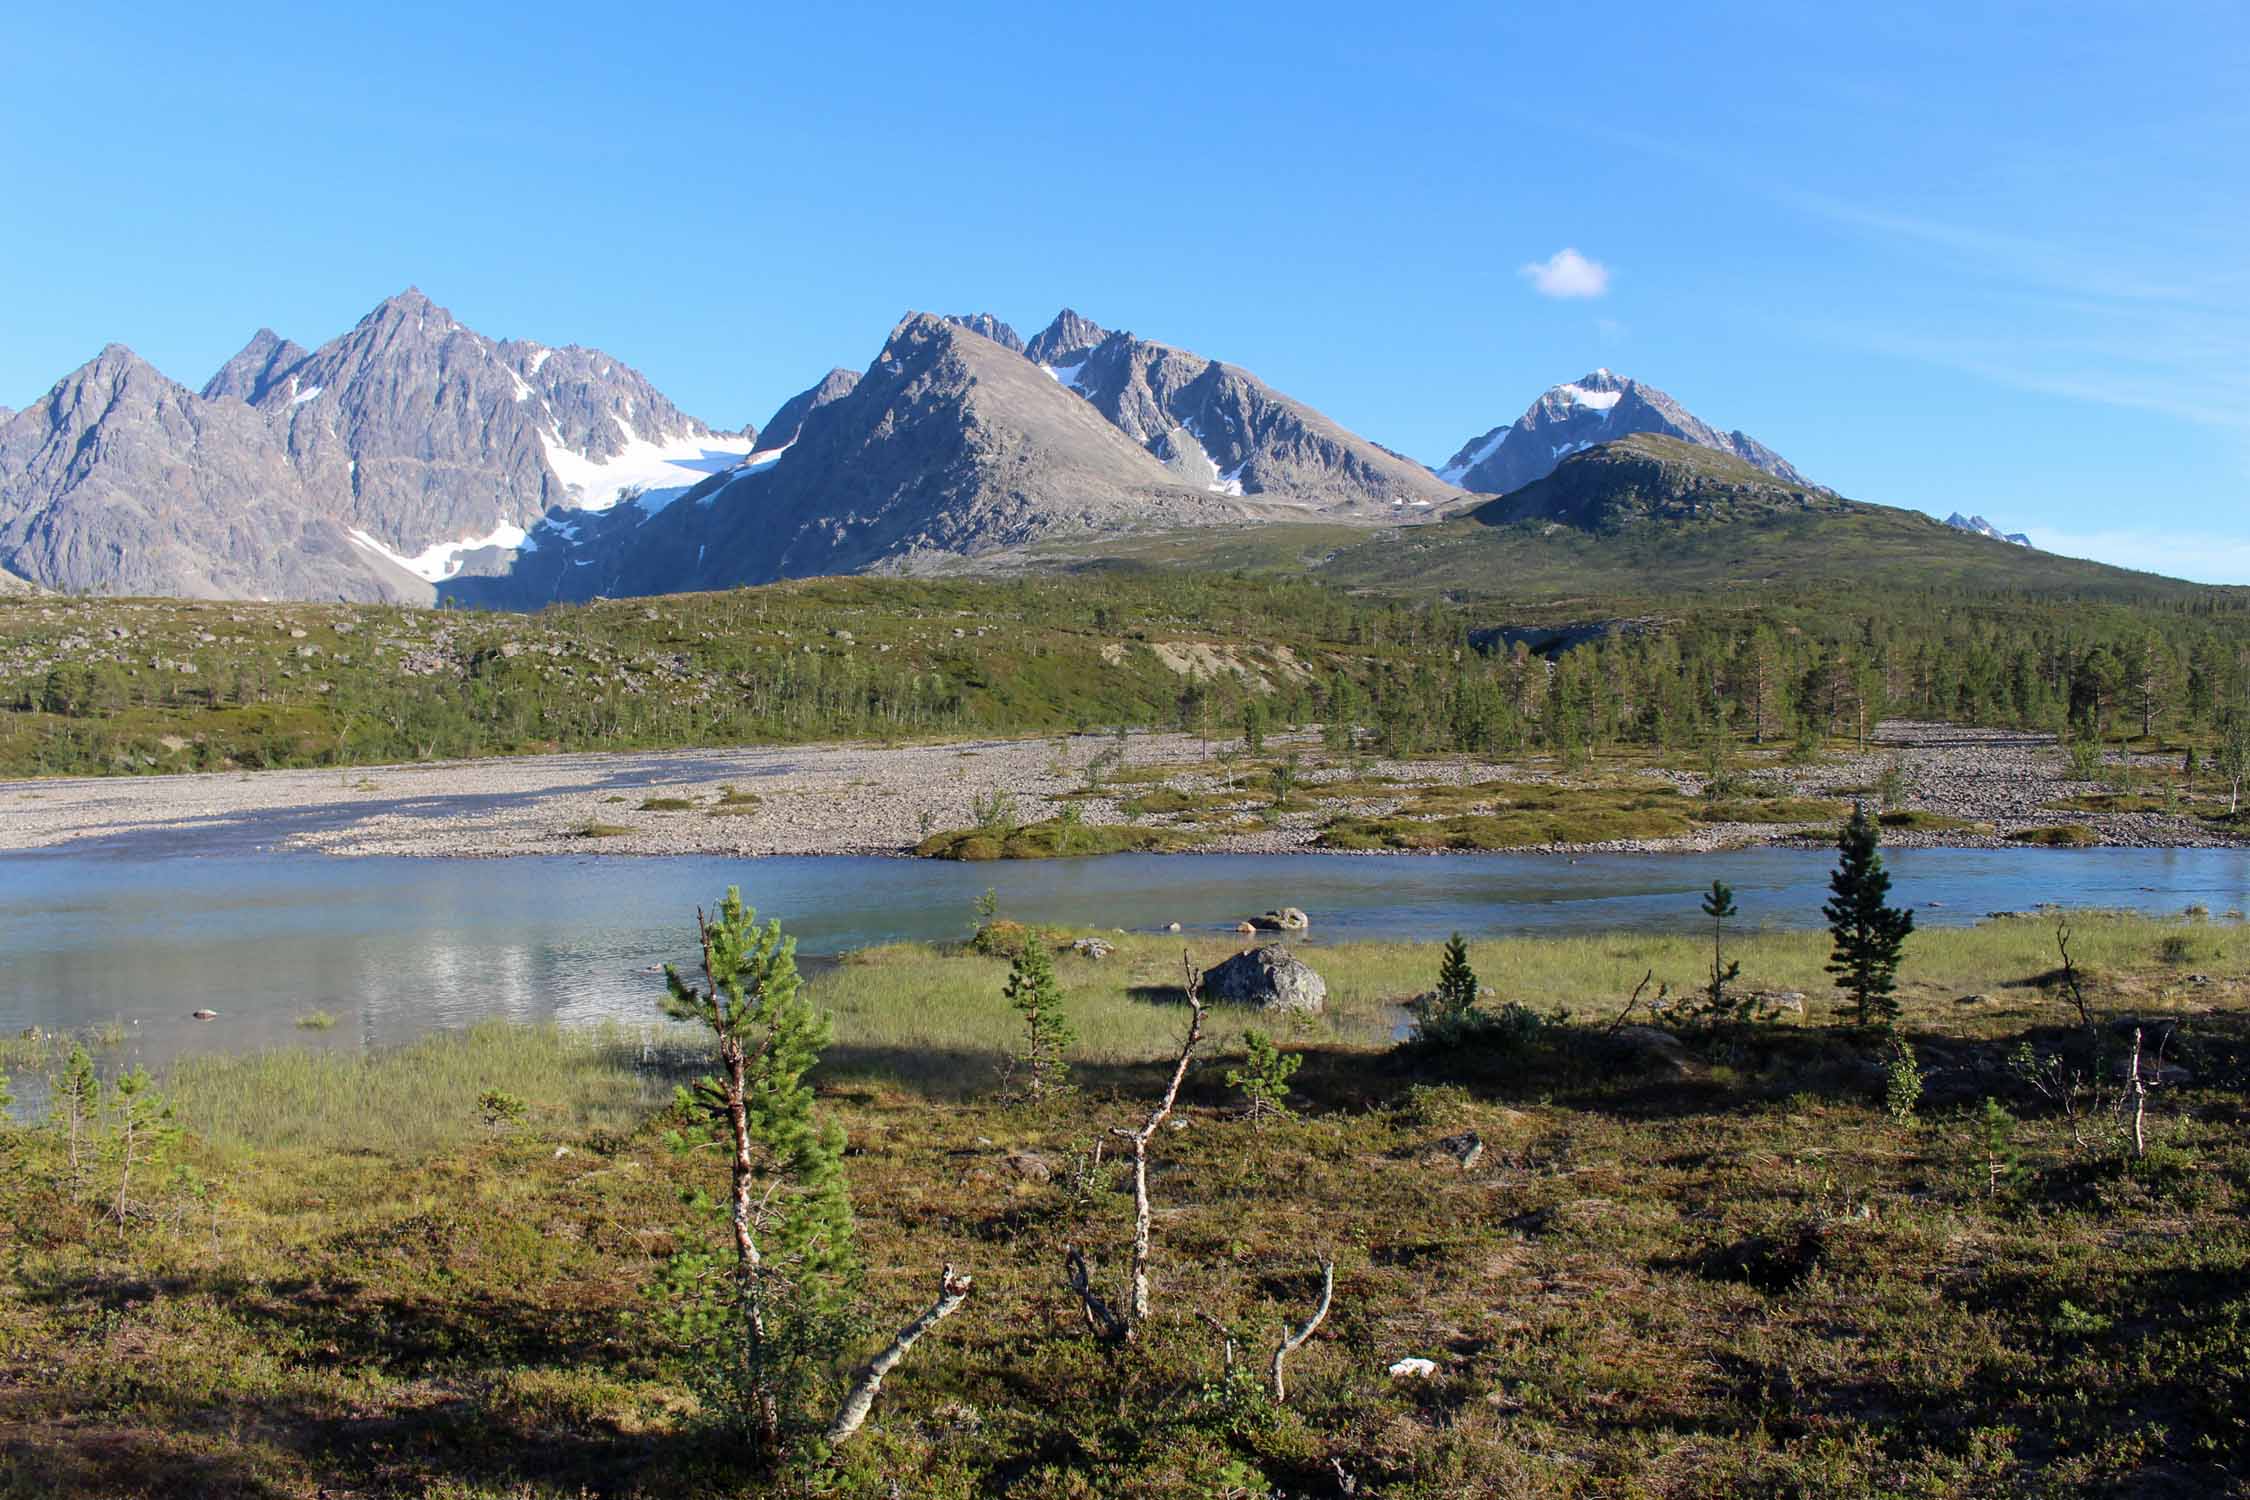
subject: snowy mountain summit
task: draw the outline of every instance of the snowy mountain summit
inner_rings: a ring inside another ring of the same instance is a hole
[[[1723,432],[1700,419],[1665,392],[1601,368],[1581,378],[1548,388],[1512,425],[1496,427],[1465,444],[1437,474],[1448,483],[1481,493],[1507,493],[1546,476],[1567,456],[1629,435],[1645,433],[1674,438],[1731,455],[1788,483],[1817,488],[1781,456],[1741,431]]]
[[[2033,545],[2028,535],[2021,533],[2003,533],[1981,515],[1966,516],[1957,511],[1947,517],[1945,524],[1956,529],[2028,548]]]

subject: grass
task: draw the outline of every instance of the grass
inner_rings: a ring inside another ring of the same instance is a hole
[[[1131,826],[1082,824],[1053,819],[1019,826],[943,831],[929,835],[914,849],[917,856],[952,860],[1037,859],[1117,853],[1175,852],[1192,847],[1198,841],[1194,834],[1174,830]]]
[[[338,1019],[334,1014],[324,1010],[315,1010],[297,1017],[294,1023],[297,1028],[302,1030],[323,1031],[333,1029],[338,1023]]]
[[[692,810],[696,805],[693,799],[674,796],[653,796],[644,799],[639,805],[639,811],[675,812]]]
[[[2250,1475],[2250,1140],[2242,1131],[2250,1056],[2243,981],[2187,982],[2171,952],[2226,975],[2250,965],[2250,933],[2237,923],[2073,914],[2076,953],[2101,1012],[2175,1016],[2192,1078],[2151,1098],[2154,1147],[2141,1163],[2085,1146],[2000,1064],[2019,1039],[2069,1038],[2050,922],[2018,919],[1914,934],[1904,972],[1905,1031],[1929,1078],[1917,1119],[1884,1115],[1879,1040],[1833,1027],[1819,934],[1743,934],[1745,981],[1808,991],[1812,1015],[1779,1026],[1685,1033],[1685,1072],[1646,1065],[1601,1030],[1644,971],[1687,986],[1709,958],[1700,939],[1629,934],[1472,942],[1471,961],[1500,997],[1575,1015],[1512,1052],[1391,1050],[1392,1002],[1431,983],[1435,944],[1305,946],[1332,986],[1329,1013],[1281,1039],[1308,1059],[1293,1081],[1298,1119],[1251,1129],[1223,1078],[1251,1016],[1222,1014],[1151,1161],[1156,1213],[1152,1319],[1132,1348],[1095,1347],[1059,1286],[1063,1243],[1082,1244],[1104,1289],[1118,1285],[1130,1230],[1130,1201],[1105,1186],[1075,1192],[1071,1162],[1146,1107],[1179,1036],[1178,939],[1127,936],[1107,961],[1059,957],[1081,1092],[1047,1113],[995,1105],[996,1062],[1015,1035],[998,959],[916,944],[862,952],[813,982],[837,1022],[821,1107],[850,1134],[849,1169],[877,1327],[909,1316],[942,1259],[975,1273],[973,1298],[891,1377],[859,1446],[814,1480],[758,1482],[696,1421],[697,1401],[640,1293],[676,1242],[680,1193],[719,1184],[720,1163],[668,1147],[662,1102],[691,1065],[681,1032],[490,1025],[374,1054],[287,1052],[180,1064],[162,1081],[189,1133],[180,1185],[159,1177],[129,1234],[98,1217],[105,1179],[74,1193],[49,1132],[14,1132],[0,1192],[0,1346],[10,1353],[0,1424],[0,1494],[549,1497],[1269,1495],[1386,1495],[2113,1495],[2238,1493]],[[1234,1329],[1251,1367],[1309,1304],[1321,1256],[1336,1260],[1335,1310],[1293,1361],[1287,1407],[1225,1385],[1205,1313]],[[1996,1179],[1978,1125],[1987,1095],[2012,1111],[2007,1161]],[[475,1103],[490,1088],[528,1101],[520,1127],[490,1130]],[[1470,1130],[1487,1148],[1472,1170],[1431,1155],[1438,1138]],[[1430,1380],[1392,1381],[1384,1369],[1406,1355],[1435,1362]],[[1206,962],[1233,945],[1189,939]]]
[[[595,839],[625,836],[635,831],[629,826],[596,820],[589,820],[567,831],[567,837],[587,839]]]

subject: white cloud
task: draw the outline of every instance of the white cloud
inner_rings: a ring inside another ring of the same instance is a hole
[[[1583,256],[1576,248],[1565,247],[1543,262],[1532,262],[1520,268],[1520,274],[1529,279],[1541,295],[1557,298],[1590,298],[1602,296],[1607,290],[1610,274],[1606,265]]]

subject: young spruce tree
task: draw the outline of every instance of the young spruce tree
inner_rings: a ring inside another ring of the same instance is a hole
[[[1034,937],[1026,942],[1012,961],[1004,993],[1010,1004],[1024,1016],[1025,1030],[1022,1048],[1010,1059],[1010,1072],[1020,1080],[1012,1090],[1018,1098],[1035,1105],[1047,1102],[1066,1092],[1070,1082],[1066,1052],[1075,1039],[1062,1010],[1064,995],[1045,944]]]
[[[1839,836],[1840,863],[1831,880],[1832,899],[1822,907],[1834,941],[1828,969],[1855,1001],[1858,1025],[1895,1022],[1899,1011],[1893,992],[1905,940],[1913,928],[1913,912],[1888,906],[1890,880],[1879,853],[1879,829],[1862,804],[1858,804]]]

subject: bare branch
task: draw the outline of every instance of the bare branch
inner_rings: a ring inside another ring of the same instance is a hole
[[[1148,1271],[1152,1215],[1147,1186],[1147,1157],[1149,1142],[1172,1112],[1201,1035],[1206,1010],[1201,996],[1202,974],[1183,950],[1183,965],[1191,1022],[1166,1091],[1138,1132],[1132,1132],[1135,1223],[1127,1311],[1129,1326],[1146,1319],[1149,1308]]]
[[[1613,1034],[1621,1028],[1639,1003],[1642,995],[1653,980],[1653,967],[1635,988],[1623,1009],[1606,1029],[1605,1034]]]
[[[2127,1088],[2133,1103],[2132,1133],[2135,1158],[2145,1157],[2145,1131],[2144,1126],[2146,1091],[2141,1072],[2142,1028],[2135,1026],[2132,1038],[2132,1051]]]
[[[1271,1378],[1275,1400],[1284,1403],[1287,1398],[1283,1367],[1288,1356],[1308,1341],[1326,1317],[1331,1305],[1334,1280],[1334,1261],[1329,1260],[1322,1263],[1322,1288],[1318,1304],[1309,1319],[1293,1334],[1286,1333],[1274,1352],[1271,1364]]]
[[[1076,1244],[1065,1246],[1066,1276],[1068,1287],[1078,1298],[1089,1328],[1097,1337],[1107,1342],[1121,1342],[1130,1337],[1129,1326],[1092,1287],[1083,1253]]]
[[[938,1296],[932,1304],[899,1332],[895,1339],[865,1366],[827,1431],[826,1440],[832,1447],[850,1438],[864,1423],[886,1375],[903,1359],[917,1341],[948,1316],[957,1311],[971,1293],[972,1277],[957,1274],[949,1263],[942,1268]]]

